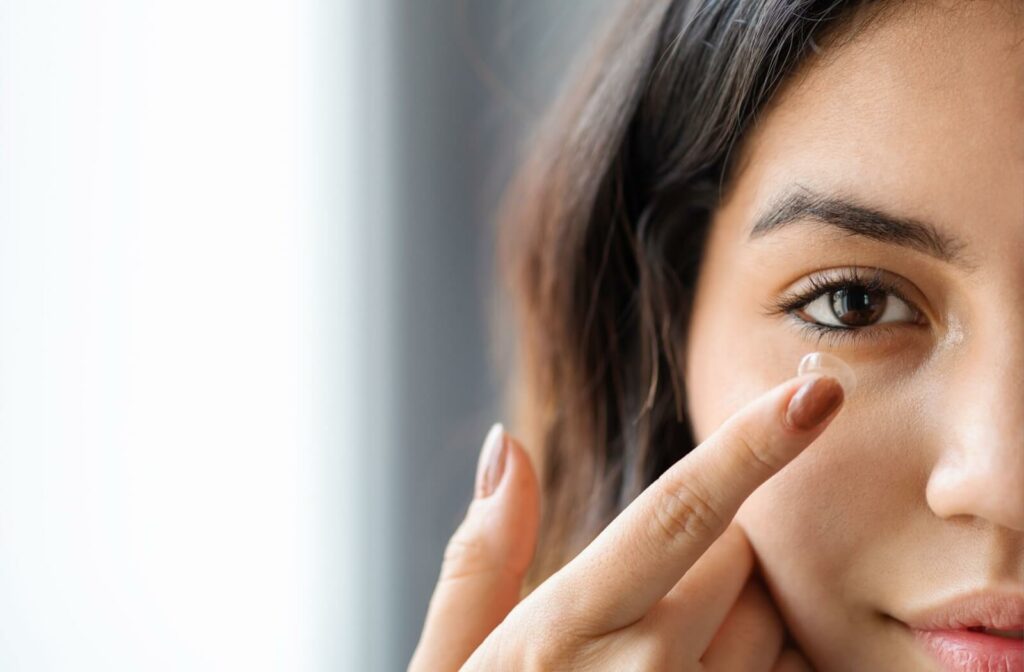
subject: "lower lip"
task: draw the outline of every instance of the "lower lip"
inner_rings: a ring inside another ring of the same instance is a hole
[[[949,672],[1024,672],[1024,641],[965,630],[913,630],[915,637],[944,667]]]

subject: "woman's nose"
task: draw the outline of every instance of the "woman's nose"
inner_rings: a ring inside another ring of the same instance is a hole
[[[1021,339],[1014,337],[1011,350],[1003,348],[984,357],[986,365],[977,369],[985,374],[962,376],[959,380],[969,380],[969,384],[961,385],[951,381],[947,398],[950,403],[944,422],[946,430],[941,454],[930,475],[926,491],[928,506],[940,517],[968,516],[982,518],[996,525],[1024,532],[1024,354]]]

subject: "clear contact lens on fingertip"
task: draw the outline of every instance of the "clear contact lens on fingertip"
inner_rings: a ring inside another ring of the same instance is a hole
[[[812,352],[803,356],[798,366],[797,376],[809,373],[822,373],[837,378],[844,389],[844,395],[848,397],[856,387],[857,379],[853,370],[847,363],[837,356],[828,353],[818,352]]]

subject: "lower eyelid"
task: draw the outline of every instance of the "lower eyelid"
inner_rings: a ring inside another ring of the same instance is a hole
[[[796,314],[801,309],[797,308],[784,312],[785,322],[796,329],[798,336],[819,343],[828,340],[832,345],[863,342],[865,344],[882,341],[904,334],[917,333],[923,329],[927,329],[930,323],[924,313],[915,307],[911,306],[922,320],[917,322],[897,321],[858,327],[837,327],[805,319]]]
[[[835,346],[840,344],[860,341],[867,342],[875,341],[886,338],[896,331],[897,323],[886,323],[873,327],[833,327],[803,320],[795,315],[791,317],[802,338],[812,340],[817,344],[827,341],[830,345]]]

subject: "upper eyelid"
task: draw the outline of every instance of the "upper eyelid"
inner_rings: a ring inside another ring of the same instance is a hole
[[[901,287],[903,283],[897,280],[898,276],[881,268],[852,265],[818,271],[807,275],[804,284],[809,285],[801,289],[791,290],[763,305],[763,313],[768,316],[792,312],[803,307],[833,289],[858,283],[878,283],[884,291],[889,292],[906,303],[917,313],[922,316],[926,314],[918,302],[909,296]]]
[[[828,293],[828,291],[855,284],[847,280],[839,279],[826,279],[821,282],[830,286],[827,287],[810,288],[805,292],[797,292],[800,294],[809,298],[808,303],[815,300]],[[883,280],[880,284],[879,289],[891,294],[910,305],[913,309],[918,310],[914,301],[906,296],[901,290],[898,284]]]

